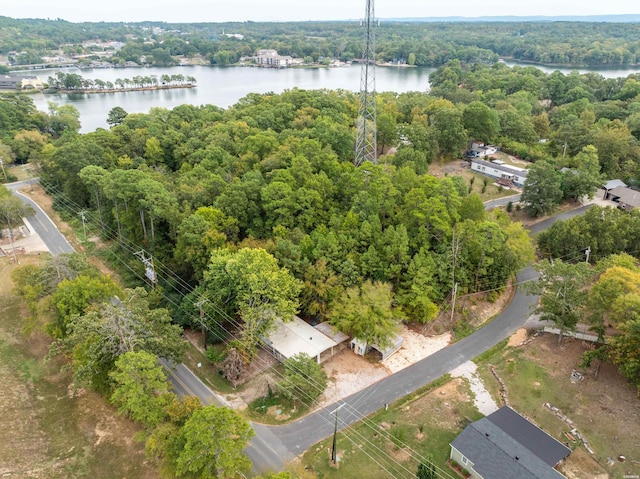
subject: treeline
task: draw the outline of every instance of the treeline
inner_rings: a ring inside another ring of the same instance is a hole
[[[213,64],[234,64],[243,56],[253,55],[259,48],[275,48],[282,54],[317,62],[323,58],[335,58],[347,61],[361,57],[363,49],[363,33],[358,22],[310,22],[264,23],[249,22],[174,24],[160,22],[118,23],[87,23],[75,24],[59,20],[17,20],[0,16],[0,53],[15,51],[22,53],[16,60],[18,64],[39,63],[40,56],[58,49],[60,45],[75,44],[94,39],[123,41],[127,44],[110,59],[116,63],[128,61],[140,62],[144,56],[146,64],[169,65],[176,63],[176,56],[202,55]],[[376,29],[376,58],[382,62],[404,62],[421,66],[440,66],[453,59],[468,62],[494,63],[500,57],[553,65],[621,67],[640,64],[637,25],[632,23],[544,22],[452,22],[434,23],[384,21]],[[71,46],[64,46],[68,53],[91,53]],[[228,38],[222,32],[241,34],[244,39]]]
[[[49,88],[55,90],[91,90],[95,89],[104,90],[153,87],[164,86],[175,86],[194,85],[197,80],[192,76],[185,76],[181,74],[175,74],[171,75],[165,74],[161,75],[135,76],[131,78],[117,79],[113,82],[99,79],[87,79],[78,74],[72,73],[57,72],[55,76],[48,77],[47,83]]]

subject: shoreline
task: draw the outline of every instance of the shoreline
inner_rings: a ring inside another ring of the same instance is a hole
[[[89,89],[67,90],[53,90],[55,91],[42,90],[42,93],[47,94],[72,94],[85,93],[89,94],[106,93],[128,92],[137,91],[149,91],[173,89],[190,88],[195,88],[197,84],[185,84],[183,85],[162,85],[147,87],[113,88],[115,89]]]

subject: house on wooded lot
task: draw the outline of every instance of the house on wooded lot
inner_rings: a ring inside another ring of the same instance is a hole
[[[503,161],[499,160],[488,161],[479,159],[471,159],[471,170],[496,179],[501,184],[508,186],[514,185],[522,187],[526,181],[527,171],[526,169],[506,164]]]
[[[295,315],[293,321],[285,322],[278,318],[275,321],[274,329],[262,339],[266,348],[271,350],[274,356],[282,362],[299,353],[304,353],[317,360],[318,364],[334,354],[337,346],[348,339],[348,336],[332,329],[330,335],[323,333],[321,325],[313,327]]]
[[[609,191],[609,198],[614,202],[618,203],[618,208],[625,210],[629,210],[640,207],[640,191],[634,190],[625,186],[617,186]]]
[[[617,179],[612,179],[614,180],[608,180],[603,186],[604,194],[603,199],[610,199],[610,194],[613,189],[619,187],[624,187],[628,186],[621,180]]]
[[[509,407],[505,406],[490,415],[471,424],[451,443],[450,459],[468,471],[472,479],[561,479],[566,477],[554,468],[570,454],[571,450]]]
[[[486,156],[492,155],[498,152],[499,148],[494,145],[486,145],[481,142],[472,142],[470,150],[466,152],[465,156],[475,158],[482,158]]]

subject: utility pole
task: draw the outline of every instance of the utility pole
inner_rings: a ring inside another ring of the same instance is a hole
[[[452,301],[451,320],[451,324],[453,325],[456,297],[458,284],[457,281],[454,285],[452,293],[452,297],[453,297]]]
[[[585,251],[586,260],[585,260],[588,264],[591,251],[590,247],[589,245]]]
[[[5,170],[4,167],[4,163],[2,158],[0,158],[0,166],[2,170],[3,176],[4,174],[5,181],[8,181],[7,175]]]
[[[337,457],[337,440],[338,418],[338,411],[347,403],[344,403],[339,406],[332,412],[329,414],[335,414],[335,419],[334,432],[332,446],[331,460],[334,465],[336,465]]]
[[[86,212],[84,210],[79,213],[81,216],[82,223],[83,227],[84,237],[85,242],[87,242],[86,222],[86,218],[85,214]]]
[[[145,266],[145,275],[151,282],[153,289],[157,285],[157,277],[154,266],[153,257],[146,258],[144,250],[139,251],[133,254],[140,259]]]
[[[208,300],[207,299],[203,299],[196,303],[195,302],[195,306],[199,308],[200,314],[200,320],[202,335],[203,342],[203,346],[206,352],[207,343],[206,338],[206,332],[204,319],[205,317],[205,312],[203,306]]]
[[[366,0],[366,10],[363,25],[365,29],[365,44],[362,57],[361,79],[358,106],[357,131],[354,164],[358,166],[366,161],[377,164],[377,142],[375,72],[375,41],[374,28],[375,24],[374,11],[374,0]]]

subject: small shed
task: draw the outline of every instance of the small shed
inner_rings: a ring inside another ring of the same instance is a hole
[[[333,355],[335,347],[338,343],[301,319],[295,315],[293,321],[285,322],[278,318],[275,321],[274,329],[268,335],[263,338],[263,342],[267,348],[271,349],[272,353],[279,361],[283,362],[287,359],[300,353],[305,353],[311,357],[315,357],[318,363]]]
[[[386,348],[383,348],[376,344],[367,344],[367,342],[358,338],[353,338],[351,341],[351,349],[357,354],[363,356],[369,351],[373,349],[379,352],[384,360],[400,349],[402,346],[404,339],[402,335],[398,334],[390,340],[390,346]]]

